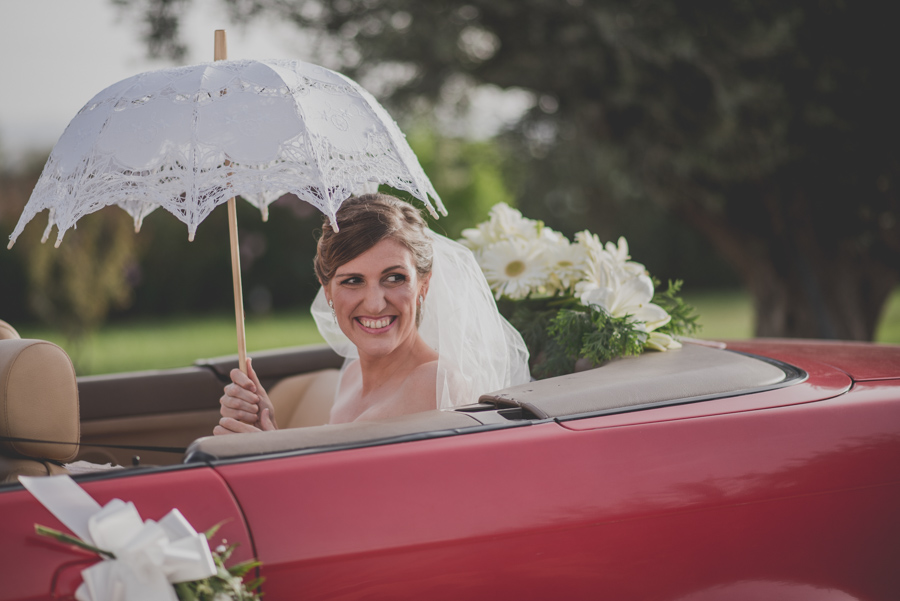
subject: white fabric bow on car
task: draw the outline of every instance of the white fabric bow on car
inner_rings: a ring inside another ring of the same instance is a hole
[[[216,567],[205,536],[197,533],[177,509],[173,509],[158,522],[142,519],[133,503],[114,499],[102,507],[67,475],[44,477],[18,477],[24,487],[58,519],[84,542],[111,553],[115,558],[108,558],[82,571],[83,583],[76,592],[77,601],[178,601],[172,584],[206,578],[215,575]]]

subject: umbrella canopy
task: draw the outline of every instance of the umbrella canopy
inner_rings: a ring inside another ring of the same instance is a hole
[[[57,245],[79,218],[114,203],[130,213],[137,229],[146,215],[161,206],[186,224],[192,240],[199,223],[217,206],[238,195],[256,205],[266,218],[268,204],[289,191],[318,208],[335,223],[335,213],[346,198],[373,185],[386,184],[409,193],[422,201],[432,214],[447,212],[395,122],[369,93],[342,74],[315,65],[291,60],[233,60],[142,73],[108,87],[88,102],[71,122],[56,145],[10,239],[10,247],[34,215],[49,208],[50,216],[44,239],[54,225],[58,226]]]

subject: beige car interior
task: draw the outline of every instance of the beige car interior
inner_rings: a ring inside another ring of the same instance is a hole
[[[67,472],[63,465],[80,460],[100,465],[170,465],[183,463],[185,449],[196,439],[209,435],[219,419],[219,400],[231,369],[237,366],[236,358],[209,360],[181,369],[77,378],[71,360],[61,347],[46,341],[21,339],[14,327],[0,319],[0,483],[15,482],[18,475],[45,475]],[[342,359],[326,347],[306,347],[291,353],[254,353],[254,365],[268,391],[280,428],[294,428],[327,424]]]
[[[274,433],[210,436],[219,419],[219,397],[238,361],[234,356],[200,361],[186,368],[76,378],[72,363],[62,348],[45,341],[20,339],[14,328],[0,320],[0,482],[14,482],[17,475],[65,473],[64,464],[77,460],[117,466],[161,466],[274,453],[312,452],[529,425],[539,420],[570,419],[755,392],[801,382],[806,375],[790,367],[702,344],[687,344],[680,350],[621,359],[599,368],[483,394],[479,403],[447,411],[429,411],[386,420],[335,425],[327,424],[342,359],[325,345],[253,353],[254,366],[274,405],[279,431]]]
[[[0,387],[0,482],[15,481],[18,475],[45,475],[65,473],[62,464],[75,459],[79,446],[79,397],[74,367],[67,354],[58,346],[45,341],[20,339],[13,328],[4,322],[0,322]]]

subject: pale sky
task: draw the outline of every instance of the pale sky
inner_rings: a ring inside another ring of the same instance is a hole
[[[51,148],[77,111],[99,91],[120,80],[141,72],[174,65],[170,63],[146,60],[144,47],[139,38],[139,26],[123,21],[129,14],[120,12],[107,0],[0,0],[0,150],[7,160],[15,161],[22,152]],[[215,4],[201,0],[182,26],[190,50],[184,64],[212,61],[214,30],[222,28],[227,30],[229,58],[297,58],[296,31],[279,24],[260,24],[250,29],[235,27],[214,12]]]
[[[107,0],[0,0],[0,158],[14,165],[27,152],[49,150],[81,107],[97,93],[111,84],[141,72],[175,65],[146,59],[138,25],[123,19],[133,18],[133,13],[122,13]],[[229,58],[288,58],[304,60],[302,40],[292,25],[272,21],[254,22],[252,26],[238,27],[216,12],[218,5],[210,0],[196,0],[188,18],[182,25],[183,37],[190,46],[184,65],[213,60],[213,38],[215,29],[227,29]],[[532,102],[527,94],[484,90],[475,97],[476,116],[466,129],[483,134],[493,125],[516,115]]]

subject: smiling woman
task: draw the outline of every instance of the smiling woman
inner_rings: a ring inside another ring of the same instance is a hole
[[[418,331],[422,308],[426,301],[433,260],[433,249],[427,237],[425,223],[413,207],[389,196],[367,195],[346,203],[340,214],[341,232],[336,232],[326,224],[319,242],[315,268],[334,319],[357,350],[360,358],[347,366],[331,417],[332,423],[387,417],[436,408],[437,352],[425,343]],[[363,253],[357,253],[363,246],[370,246]]]
[[[520,336],[499,314],[485,279],[469,249],[429,232],[417,209],[391,196],[372,194],[346,200],[337,214],[338,231],[325,221],[314,264],[322,288],[312,309],[322,336],[346,359],[329,419],[333,423],[377,419],[476,402],[481,392],[528,381],[527,352]],[[274,407],[250,366],[247,375],[235,370],[222,398],[222,418],[216,434],[275,429]]]

